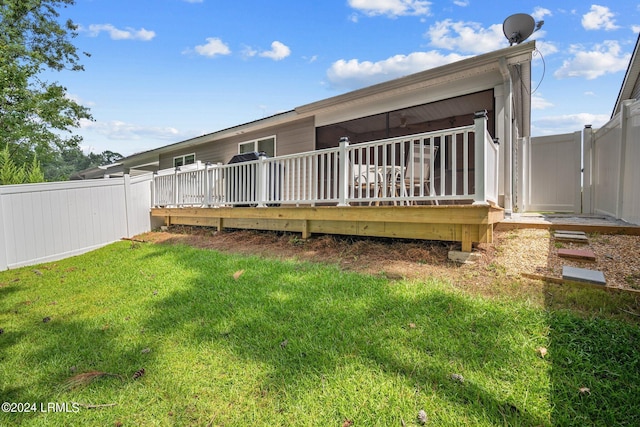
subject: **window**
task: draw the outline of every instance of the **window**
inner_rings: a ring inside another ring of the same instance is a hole
[[[195,154],[190,154],[181,156],[174,157],[173,161],[174,167],[177,167],[185,165],[194,164],[195,162]]]
[[[270,157],[274,157],[276,153],[276,148],[275,146],[276,140],[275,136],[266,138],[250,141],[239,143],[238,153],[241,154],[251,152],[263,152]]]

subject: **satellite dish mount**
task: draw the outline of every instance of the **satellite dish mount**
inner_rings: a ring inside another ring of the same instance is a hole
[[[510,46],[514,44],[520,44],[532,35],[536,31],[540,29],[545,22],[540,20],[537,24],[532,16],[523,13],[519,13],[510,16],[503,22],[503,31],[505,36],[510,43]]]

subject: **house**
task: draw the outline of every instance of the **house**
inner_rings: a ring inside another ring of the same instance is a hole
[[[530,92],[531,60],[536,42],[530,41],[301,106],[282,113],[127,157],[115,164],[84,172],[79,178],[114,176],[152,171],[158,174],[153,215],[164,216],[167,223],[210,225],[236,227],[298,230],[307,235],[312,232],[331,232],[331,227],[312,222],[344,220],[344,215],[326,209],[320,219],[316,210],[292,213],[289,208],[362,205],[384,212],[385,220],[367,215],[367,225],[360,224],[362,210],[337,233],[427,238],[463,241],[463,249],[470,251],[472,241],[491,241],[492,225],[514,207],[514,161],[519,139],[530,135]],[[238,154],[263,151],[269,159],[269,188],[254,188],[256,179],[263,176],[256,163],[231,169],[222,167]],[[410,208],[419,208],[428,203],[433,208],[441,208],[427,221],[424,211],[416,217],[414,228],[402,222]],[[263,211],[241,210],[216,209],[206,212],[183,208],[247,206],[279,206],[280,212],[273,208]],[[452,214],[443,212],[446,205],[468,219],[446,221],[446,225],[425,233],[426,224],[440,223]],[[178,170],[184,172],[194,168],[194,172],[205,168],[210,177],[201,179],[195,176],[180,184]],[[472,204],[485,206],[478,216],[464,210]],[[353,174],[354,168],[369,174],[363,185]],[[419,138],[425,150],[410,149]],[[398,209],[391,216],[388,209]],[[422,170],[420,163],[430,166]]]
[[[86,171],[79,178],[99,177],[139,171],[156,171],[197,162],[226,163],[236,154],[252,151],[263,151],[270,157],[287,155],[337,146],[341,137],[349,137],[352,143],[356,143],[470,125],[476,111],[486,110],[489,118],[489,133],[500,142],[500,205],[509,211],[512,204],[512,152],[517,138],[530,136],[530,63],[535,41],[525,43],[474,57],[298,107],[292,110],[127,157],[116,164]]]

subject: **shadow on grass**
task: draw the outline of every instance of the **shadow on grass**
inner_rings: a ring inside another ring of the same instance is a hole
[[[594,294],[587,294],[592,310],[577,314],[570,308],[581,304],[550,286],[547,313],[534,307],[497,301],[478,301],[438,283],[391,282],[382,278],[346,273],[335,268],[305,263],[265,261],[254,257],[228,256],[212,251],[176,246],[146,246],[135,252],[123,244],[104,249],[111,254],[90,277],[81,271],[68,272],[73,261],[45,273],[78,277],[87,282],[53,306],[45,300],[25,306],[26,290],[2,289],[8,295],[25,294],[0,313],[17,320],[0,338],[0,361],[5,363],[8,351],[22,354],[25,377],[18,383],[3,382],[0,389],[5,400],[48,402],[62,399],[95,403],[119,402],[119,407],[101,412],[84,412],[81,418],[64,418],[72,423],[112,424],[120,420],[136,425],[154,418],[158,424],[233,425],[241,421],[264,426],[263,417],[278,425],[299,419],[300,424],[335,425],[348,418],[362,425],[411,425],[419,409],[426,409],[432,425],[640,425],[640,408],[635,404],[640,382],[640,338],[637,325],[598,316]],[[107,377],[85,388],[68,392],[60,388],[73,366],[80,372],[95,370],[123,374],[125,381]],[[9,415],[9,420],[54,425],[58,419],[39,414]],[[546,343],[550,353],[544,360],[535,355],[535,348]],[[143,366],[148,374],[137,383],[130,376]],[[54,311],[51,322],[42,323],[43,317]],[[104,297],[91,295],[99,285]],[[127,272],[121,259],[132,259]],[[591,389],[581,394],[580,387]]]
[[[349,369],[370,371],[374,382],[381,378],[393,378],[415,394],[408,399],[418,402],[436,394],[453,416],[481,423],[519,425],[545,425],[544,416],[530,413],[526,399],[503,397],[492,388],[506,378],[485,378],[502,369],[502,364],[521,363],[522,343],[512,337],[519,335],[521,326],[506,310],[476,303],[449,290],[436,291],[427,284],[389,284],[388,280],[346,273],[311,264],[288,262],[259,262],[257,258],[228,257],[211,252],[195,252],[188,248],[175,248],[171,250],[177,264],[194,273],[187,287],[154,301],[145,327],[153,334],[171,334],[177,342],[198,343],[201,353],[193,356],[193,365],[199,365],[216,356],[207,352],[222,354],[250,369],[260,366],[257,382],[240,393],[289,402],[279,409],[285,413],[295,412],[308,395],[326,397],[319,390],[338,384],[330,393],[357,419],[360,411],[375,411],[376,405],[367,400],[385,399],[384,391],[373,386],[341,385],[340,378],[349,378]],[[234,380],[228,378],[228,366],[211,366],[208,375],[233,388]],[[381,394],[358,398],[345,397],[343,393],[357,393],[357,389]],[[347,406],[358,400],[366,402],[361,408]],[[396,414],[392,422],[400,424],[400,414]],[[414,407],[409,417],[414,416],[421,407]],[[412,287],[412,292],[402,292],[402,287]],[[236,279],[232,276],[239,271],[245,271]],[[217,393],[229,392],[220,387]],[[371,418],[373,413],[359,415]]]

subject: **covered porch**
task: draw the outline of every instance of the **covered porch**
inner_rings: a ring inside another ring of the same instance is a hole
[[[272,158],[261,156],[254,160],[230,164],[200,164],[158,172],[154,178],[152,215],[164,218],[166,225],[188,225],[211,226],[218,229],[233,228],[300,232],[304,239],[315,233],[426,239],[461,242],[462,251],[471,252],[473,242],[491,243],[493,239],[493,225],[504,218],[503,208],[498,207],[499,148],[487,130],[487,116],[484,111],[475,114],[473,125],[351,145],[345,137],[338,147]]]

